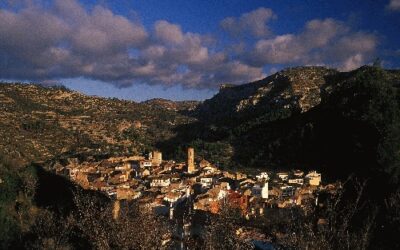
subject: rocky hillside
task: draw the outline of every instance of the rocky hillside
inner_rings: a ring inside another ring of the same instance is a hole
[[[177,136],[166,142],[165,145],[192,145],[200,149],[200,154],[216,160],[224,159],[223,164],[242,167],[271,168],[319,168],[325,172],[331,171],[332,175],[357,170],[385,167],[397,161],[400,144],[399,94],[397,88],[400,82],[400,71],[383,69],[366,66],[351,72],[340,72],[322,67],[301,67],[284,70],[259,81],[239,86],[223,86],[217,95],[197,107],[196,114],[199,121],[193,124],[180,126]]]
[[[222,167],[291,168],[321,168],[334,171],[338,169],[373,168],[396,165],[400,140],[400,115],[398,87],[400,83],[400,72],[395,70],[385,70],[375,67],[363,67],[351,72],[340,72],[322,67],[299,67],[284,70],[259,81],[238,86],[223,85],[219,93],[203,103],[193,102],[174,102],[162,99],[154,99],[142,103],[86,96],[63,88],[47,88],[36,85],[16,84],[0,84],[0,153],[29,161],[47,160],[62,154],[74,154],[97,155],[142,153],[153,148],[163,151],[165,158],[184,160],[186,147],[190,145],[196,147],[196,156],[206,158]]]
[[[145,104],[158,107],[164,109],[176,111],[192,111],[201,103],[198,101],[173,101],[165,99],[159,98],[154,98],[156,99],[152,99],[142,102]]]
[[[345,83],[352,80],[353,72],[342,72],[324,67],[297,67],[283,70],[265,78],[259,81],[237,86],[233,85],[221,85],[219,93],[199,106],[197,111],[199,116],[205,120],[218,123],[227,121],[231,124],[236,125],[258,117],[268,115],[270,121],[279,118],[286,118],[296,114],[304,113],[317,106],[333,92]],[[387,70],[387,76],[394,85],[398,85],[400,81],[398,71],[392,70]],[[368,66],[359,70],[366,70]]]
[[[257,113],[263,113],[283,109],[291,112],[298,112],[302,113],[307,111],[316,105],[320,104],[322,96],[327,94],[330,90],[330,85],[329,78],[339,73],[336,70],[319,67],[299,67],[297,68],[290,68],[279,72],[259,81],[238,86],[222,85],[218,94],[212,98],[206,101],[200,106],[199,111],[200,116],[213,120],[220,120],[221,115],[237,118],[244,116],[249,117],[250,112],[252,117]]]
[[[0,153],[20,158],[27,161],[36,160],[43,160],[51,158],[62,153],[72,153],[85,152],[89,154],[122,154],[142,151],[152,147],[157,140],[165,140],[170,138],[174,135],[172,130],[175,126],[192,121],[189,117],[181,115],[177,111],[192,108],[194,104],[167,102],[175,108],[169,108],[154,102],[138,103],[114,99],[110,99],[87,96],[64,88],[56,87],[49,88],[36,85],[0,83]]]

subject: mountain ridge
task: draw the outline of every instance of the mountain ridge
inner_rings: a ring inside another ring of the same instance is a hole
[[[59,87],[44,88],[34,85],[0,84],[1,131],[0,151],[7,155],[12,155],[29,161],[36,160],[44,160],[61,155],[83,154],[88,155],[127,155],[135,153],[144,153],[154,149],[162,150],[168,159],[185,160],[184,149],[188,146],[195,146],[198,157],[208,159],[224,167],[277,167],[332,168],[337,164],[349,165],[355,162],[345,164],[345,157],[351,156],[351,152],[360,152],[356,161],[364,157],[374,164],[374,168],[379,165],[377,158],[370,158],[369,155],[376,155],[377,151],[364,151],[368,147],[378,150],[384,139],[381,133],[394,130],[380,122],[376,125],[375,117],[371,116],[366,108],[372,100],[386,109],[390,106],[397,107],[396,95],[400,77],[400,71],[365,66],[350,72],[341,72],[323,67],[299,67],[286,69],[261,80],[238,86],[223,86],[218,94],[204,102],[188,101],[176,102],[158,98],[139,103],[111,98],[91,97]],[[380,93],[385,98],[390,98],[381,104],[375,95]],[[389,124],[398,127],[392,118],[383,118]],[[397,111],[391,111],[390,117],[397,117]],[[338,131],[333,126],[336,122],[343,132]],[[348,146],[341,150],[341,143]],[[382,115],[388,111],[381,110]]]
[[[223,153],[224,159],[231,159],[231,163],[244,167],[271,168],[318,168],[326,172],[331,170],[345,176],[354,171],[363,172],[359,165],[365,164],[365,169],[376,169],[382,167],[381,155],[389,137],[397,138],[400,123],[398,123],[399,113],[398,85],[400,74],[400,70],[385,70],[378,67],[365,66],[350,72],[340,72],[320,67],[303,67],[279,72],[260,81],[236,87],[225,87],[216,95],[199,106],[196,113],[198,121],[195,125],[183,127],[181,137],[171,141],[168,145],[191,145],[210,148],[225,146],[227,150]],[[275,91],[270,90],[265,92],[254,105],[250,100],[259,90],[271,81],[275,84]],[[296,96],[290,94],[291,86],[300,87]],[[293,80],[300,79],[300,84],[293,84],[288,80],[291,73]],[[215,154],[205,151],[205,155],[210,158]],[[314,76],[317,84],[307,81]],[[393,151],[393,158],[397,158],[399,154]],[[237,109],[243,102],[246,108]],[[391,138],[392,147],[396,143]],[[303,97],[304,103],[299,102]]]
[[[2,83],[0,87],[0,107],[2,111],[0,115],[0,151],[7,155],[12,155],[23,159],[27,161],[47,159],[66,152],[83,151],[95,153],[99,150],[104,153],[118,153],[123,154],[131,152],[140,152],[149,148],[150,141],[157,137],[161,139],[172,136],[171,128],[178,124],[189,122],[191,118],[180,114],[175,110],[171,110],[149,103],[138,103],[131,101],[85,95],[62,87],[44,87],[39,85]]]

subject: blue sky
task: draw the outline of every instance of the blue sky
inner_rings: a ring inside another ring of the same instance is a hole
[[[286,0],[275,1],[259,0],[221,0],[217,1],[185,0],[162,1],[156,0],[120,1],[94,0],[85,1],[71,0],[39,1],[9,0],[0,2],[0,79],[8,80],[31,81],[49,84],[61,84],[87,94],[141,101],[152,98],[164,98],[176,100],[194,99],[199,100],[209,98],[218,91],[218,86],[223,83],[241,84],[262,78],[283,68],[301,65],[323,65],[345,71],[370,63],[379,56],[386,68],[400,68],[400,0],[355,0],[351,1],[341,0],[333,1],[311,0],[302,1]]]

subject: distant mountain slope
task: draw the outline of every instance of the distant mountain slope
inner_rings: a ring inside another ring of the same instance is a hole
[[[159,98],[154,98],[156,99],[152,99],[142,102],[142,103],[150,105],[159,107],[164,109],[178,111],[191,111],[195,109],[200,103],[199,101],[173,101],[165,99]]]
[[[237,122],[237,119],[250,119],[259,114],[281,110],[286,110],[289,115],[295,112],[305,112],[320,103],[322,96],[327,94],[330,90],[331,92],[329,78],[339,73],[336,70],[319,67],[299,67],[297,68],[291,68],[279,72],[259,81],[238,86],[222,85],[219,93],[212,98],[206,101],[199,107],[198,111],[200,116],[211,121],[219,121],[223,118],[230,118]]]
[[[195,124],[181,126],[177,136],[164,145],[193,145],[199,149],[199,153],[215,160],[224,159],[223,164],[233,166],[265,168],[319,168],[334,175],[345,174],[352,172],[364,172],[368,174],[370,169],[385,169],[389,172],[400,170],[398,163],[400,148],[399,96],[397,88],[400,81],[400,71],[393,70],[387,71],[379,68],[366,66],[351,72],[339,72],[321,67],[302,67],[284,70],[259,81],[239,86],[224,86],[217,95],[197,107],[196,114],[199,120]]]
[[[318,105],[327,97],[339,87],[352,79],[357,71],[349,72],[341,72],[323,67],[297,67],[286,69],[265,78],[259,81],[237,86],[231,85],[222,85],[219,93],[212,98],[205,101],[197,110],[199,117],[210,122],[225,122],[227,119],[235,124],[244,122],[247,120],[270,114],[282,113],[282,117],[288,117],[294,114],[304,113]],[[394,86],[400,85],[400,75],[399,71],[393,70],[388,70],[385,75]],[[359,68],[359,72],[368,69],[368,67]],[[272,116],[270,120],[276,119]]]
[[[27,160],[43,160],[51,158],[61,153],[68,153],[87,152],[91,154],[101,153],[106,154],[115,153],[120,154],[138,152],[151,148],[155,140],[164,140],[173,136],[172,128],[180,124],[188,122],[192,119],[182,115],[174,109],[169,109],[151,102],[143,103],[87,96],[80,93],[57,87],[48,88],[37,85],[17,84],[0,83],[0,152]],[[184,110],[186,106],[178,104],[180,110]]]
[[[92,155],[141,153],[154,148],[162,150],[166,159],[184,160],[186,146],[195,146],[197,159],[205,158],[223,167],[290,168],[319,168],[334,175],[346,172],[380,169],[394,174],[399,170],[400,132],[399,97],[400,71],[366,66],[351,72],[340,72],[322,67],[298,67],[284,70],[259,81],[238,86],[222,86],[221,91],[212,98],[203,102],[174,102],[162,99],[154,99],[142,103],[86,96],[63,88],[47,88],[35,85],[17,84],[0,84],[0,153],[29,161],[48,160],[60,154],[81,154]]]

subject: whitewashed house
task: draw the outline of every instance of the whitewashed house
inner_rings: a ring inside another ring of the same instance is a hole
[[[158,177],[160,178],[156,178],[152,179],[152,180],[150,184],[151,187],[166,187],[170,185],[171,183],[171,179],[167,177]]]
[[[317,171],[313,171],[309,172],[306,176],[306,180],[307,179],[309,184],[312,186],[319,186],[321,182],[321,174],[316,172]]]

